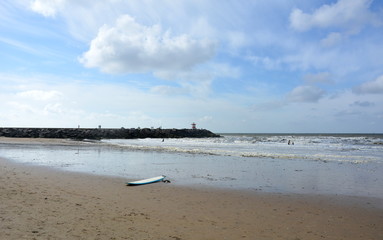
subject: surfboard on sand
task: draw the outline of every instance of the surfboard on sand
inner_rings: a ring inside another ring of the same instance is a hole
[[[138,181],[128,182],[125,184],[132,186],[137,185],[141,185],[153,183],[158,182],[163,180],[166,176],[162,175],[160,176],[159,176],[151,178],[140,180]]]

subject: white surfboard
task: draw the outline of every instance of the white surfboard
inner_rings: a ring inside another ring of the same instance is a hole
[[[141,180],[137,181],[129,182],[125,183],[128,185],[141,185],[148,184],[161,181],[167,176],[162,175],[160,176],[159,176],[151,178]]]

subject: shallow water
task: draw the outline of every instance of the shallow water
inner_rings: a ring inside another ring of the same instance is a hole
[[[151,177],[163,174],[176,185],[206,186],[219,188],[244,189],[253,191],[322,194],[337,194],[357,196],[366,196],[383,198],[383,150],[382,145],[378,144],[381,139],[374,136],[370,139],[365,137],[303,136],[266,136],[228,135],[223,138],[211,139],[167,139],[163,142],[159,139],[109,140],[93,144],[74,146],[33,145],[17,144],[0,144],[0,156],[27,164],[50,166],[64,170],[123,177],[130,180]],[[286,144],[291,138],[295,145]]]

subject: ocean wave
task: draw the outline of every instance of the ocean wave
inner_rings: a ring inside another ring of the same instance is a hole
[[[103,141],[110,146],[128,150],[141,151],[147,151],[164,152],[190,154],[198,154],[224,156],[251,158],[268,158],[273,159],[296,160],[331,162],[361,164],[371,162],[382,162],[382,159],[378,157],[362,155],[353,155],[349,153],[356,150],[352,148],[350,151],[343,149],[331,150],[327,152],[317,148],[314,149],[305,147],[297,148],[293,148],[293,146],[279,145],[272,145],[271,147],[263,148],[262,151],[254,151],[253,147],[246,146],[236,143],[219,142],[218,145],[211,145],[212,141],[198,141],[191,142],[186,140],[180,141],[176,140],[168,145],[158,144],[158,140],[146,139],[147,140],[131,141]],[[252,148],[252,152],[248,150]],[[321,152],[320,154],[313,152]],[[334,154],[335,152],[339,154]]]

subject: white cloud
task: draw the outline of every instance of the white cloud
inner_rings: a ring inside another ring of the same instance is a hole
[[[36,114],[34,113],[38,112],[34,107],[29,105],[30,104],[25,103],[21,103],[16,101],[10,101],[6,102],[6,104],[9,108],[10,106],[12,110],[17,112],[20,113],[25,112],[23,113],[30,114]]]
[[[163,79],[171,81],[177,82],[178,86],[164,86],[162,85],[151,88],[151,92],[158,94],[169,95],[174,94],[178,95],[182,94],[199,98],[204,98],[208,96],[211,92],[211,85],[216,79],[223,78],[232,78],[236,79],[240,77],[241,73],[240,69],[229,65],[224,63],[208,63],[202,67],[194,69],[191,71],[160,71],[154,72],[154,76]]]
[[[9,78],[5,81],[7,88],[0,88],[0,126],[33,127],[78,127],[96,127],[100,124],[104,127],[151,127],[180,128],[189,127],[191,123],[211,114],[226,114],[228,106],[233,105],[227,99],[217,100],[209,98],[200,99],[183,94],[158,94],[158,92],[149,92],[139,86],[134,87],[130,84],[119,84],[111,83],[97,84],[80,79],[76,82],[71,82],[64,78],[51,86],[50,76],[40,76],[39,88],[36,88],[36,83],[32,81],[33,77],[14,76],[15,81]],[[192,89],[192,86],[182,85],[180,90],[188,89],[195,94],[199,91],[204,91],[205,87],[201,87],[202,90]],[[201,127],[210,129],[213,124],[206,121]],[[60,97],[54,97],[54,89],[60,89]],[[45,100],[41,100],[41,92],[47,93]],[[44,89],[44,91],[38,91],[33,89]],[[19,91],[19,94],[14,94],[13,91]],[[197,83],[196,88],[202,86]],[[17,89],[23,89],[22,93]],[[14,90],[9,92],[9,88]]]
[[[354,88],[353,91],[358,94],[383,94],[383,75],[379,76],[379,77],[372,81],[366,82]]]
[[[290,25],[296,30],[301,31],[305,31],[309,29],[310,27],[310,15],[305,13],[303,13],[303,11],[299,9],[295,9],[291,12],[290,17]]]
[[[321,40],[321,42],[322,46],[327,47],[331,47],[341,42],[343,38],[344,38],[342,34],[338,32],[333,32],[329,34],[327,34],[329,35],[325,38]]]
[[[210,1],[199,1],[198,3],[186,1],[178,1],[132,0],[127,1],[121,0],[47,0],[16,0],[23,2],[24,5],[28,5],[31,10],[40,14],[46,17],[54,17],[59,16],[67,26],[70,34],[78,40],[88,42],[96,36],[101,26],[105,24],[109,25],[113,25],[118,17],[124,14],[128,14],[133,17],[139,22],[148,26],[159,23],[163,26],[168,26],[179,35],[186,32],[194,36],[200,36],[210,38],[214,29],[210,27],[209,20],[205,18],[206,9],[212,9]],[[194,11],[189,11],[192,6]],[[201,11],[205,14],[197,14]]]
[[[321,98],[324,96],[325,92],[324,90],[318,87],[314,86],[299,86],[295,88],[287,95],[288,100],[292,101],[293,102],[316,102]]]
[[[62,93],[58,91],[54,90],[47,91],[39,90],[27,90],[29,91],[25,91],[17,93],[16,95],[23,98],[28,98],[33,100],[46,101],[52,100],[61,96],[62,96]]]
[[[256,66],[270,70],[280,70],[284,71],[289,70],[314,71],[312,70],[321,71],[328,71],[338,73],[346,73],[354,71],[361,67],[360,59],[356,57],[355,50],[344,52],[338,49],[319,49],[317,44],[301,43],[298,48],[292,49],[289,51],[282,51],[281,55],[276,57],[270,56],[259,56],[251,55],[246,57],[246,59]]]
[[[61,114],[65,113],[65,109],[64,111],[63,107],[61,103],[50,103],[45,106],[43,111],[44,115],[53,114]]]
[[[303,108],[318,115],[329,115],[336,104],[338,112],[345,108],[355,108],[361,113],[360,120],[366,111],[370,111],[370,116],[378,115],[381,101],[379,94],[355,94],[380,92],[380,82],[365,83],[355,88],[353,96],[338,104],[340,97],[330,98],[323,89],[311,85],[335,84],[326,86],[330,94],[366,76],[378,74],[382,64],[381,30],[370,26],[378,23],[379,3],[359,0],[302,2],[280,1],[199,1],[111,0],[65,0],[59,1],[37,0],[14,0],[49,18],[37,18],[32,14],[23,15],[24,11],[15,11],[13,19],[23,22],[23,31],[30,25],[29,33],[36,32],[40,36],[54,32],[66,42],[51,44],[50,39],[41,38],[40,42],[50,48],[54,45],[61,48],[60,54],[81,55],[80,59],[84,65],[110,73],[149,72],[153,74],[110,76],[89,71],[81,71],[75,63],[65,64],[65,73],[56,58],[30,60],[28,65],[20,65],[20,74],[40,73],[40,75],[21,81],[18,86],[2,83],[0,107],[1,123],[15,124],[15,122],[38,125],[74,126],[78,124],[90,126],[150,126],[159,121],[170,127],[182,126],[182,121],[189,122],[215,119],[220,129],[240,128],[245,131],[260,130],[265,127],[274,132],[274,124],[284,124],[280,119],[297,119],[300,114],[302,122],[306,122],[305,113],[298,113]],[[7,36],[0,39],[2,43],[30,53],[42,52],[25,43],[36,38],[16,38]],[[282,87],[290,86],[302,75],[304,82],[288,94],[281,96]],[[63,77],[45,76],[47,84],[41,83],[39,77],[48,71],[57,73]],[[7,19],[7,12],[0,7],[1,19]],[[301,34],[292,34],[291,29],[299,31],[316,30]],[[47,68],[45,62],[56,62],[55,68]],[[248,123],[237,124],[238,115]],[[362,28],[360,35],[349,36],[355,31]],[[242,61],[245,56],[256,68]],[[291,28],[285,29],[290,14]],[[328,126],[340,126],[329,119]],[[16,10],[9,1],[7,9]],[[267,86],[268,92],[258,86],[263,84]],[[2,25],[15,25],[4,20]],[[221,51],[212,60],[215,50]],[[219,45],[206,39],[218,40]],[[57,88],[63,95],[54,94]],[[8,106],[6,101],[12,101],[14,105]],[[306,104],[292,104],[292,102],[306,102]],[[250,119],[261,119],[260,123]],[[292,11],[294,5],[299,8]],[[85,48],[85,41],[90,48]],[[342,83],[336,86],[335,81]],[[256,91],[248,90],[257,87]],[[280,127],[282,131],[289,129]]]
[[[253,63],[254,65],[263,67],[264,68],[268,70],[273,70],[280,69],[282,66],[284,62],[282,59],[278,58],[272,58],[267,56],[263,57],[254,55],[250,55],[245,58],[245,59]]]
[[[310,132],[321,131],[351,131],[355,128],[359,131],[376,132],[382,129],[377,116],[382,116],[382,96],[377,94],[361,95],[355,94],[350,91],[340,92],[335,98],[328,95],[320,96],[321,89],[313,87],[305,88],[304,86],[298,87],[291,92],[289,101],[307,102],[304,104],[292,104],[269,90],[259,87],[257,92],[228,94],[217,97],[196,98],[183,95],[161,94],[145,91],[127,84],[115,84],[111,83],[97,84],[80,80],[76,83],[63,79],[53,87],[50,82],[51,76],[40,76],[41,81],[38,88],[30,78],[15,77],[11,80],[5,81],[7,88],[0,88],[0,126],[33,127],[94,127],[101,125],[105,127],[148,127],[179,128],[190,127],[189,123],[196,122],[198,127],[220,132],[262,132],[279,131],[283,132],[294,131]],[[60,88],[61,97],[48,101],[33,101],[29,98],[10,93],[9,88],[13,91],[20,89],[20,83],[24,92],[28,92],[43,88],[45,92],[53,91]],[[349,112],[359,112],[353,115],[341,115]],[[370,124],[373,120],[377,124]]]
[[[319,28],[340,27],[349,29],[353,29],[358,28],[366,24],[379,24],[381,23],[376,17],[369,9],[372,0],[340,0],[333,4],[328,5],[326,4],[315,10],[312,14],[308,13],[304,13],[301,9],[296,8],[291,12],[290,17],[290,24],[292,28],[298,31],[307,31],[313,28]]]
[[[60,9],[63,5],[65,1],[66,0],[35,0],[30,3],[31,4],[30,6],[32,10],[46,17],[55,17],[57,13],[58,9]]]
[[[131,17],[127,15],[123,15],[117,19],[116,25],[112,27],[104,25],[99,31],[98,35],[91,43],[90,49],[82,55],[79,61],[87,67],[96,67],[107,73],[135,73],[168,70],[173,71],[188,70],[200,63],[205,62],[214,56],[215,48],[215,44],[207,40],[196,40],[187,35],[183,35],[172,37],[170,31],[163,32],[160,25],[156,25],[148,27],[139,24]]]

